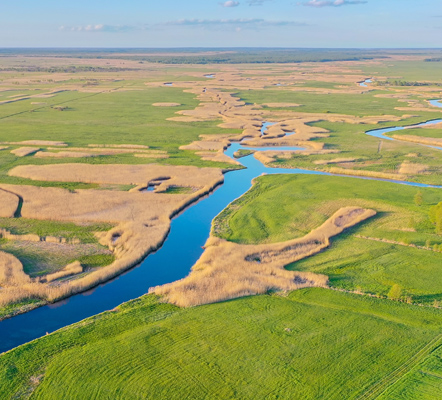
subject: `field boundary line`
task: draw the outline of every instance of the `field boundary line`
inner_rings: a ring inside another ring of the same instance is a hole
[[[388,375],[372,385],[370,388],[357,398],[359,400],[365,400],[378,398],[382,394],[390,387],[395,384],[408,372],[433,351],[442,345],[442,333],[440,333],[400,366]]]

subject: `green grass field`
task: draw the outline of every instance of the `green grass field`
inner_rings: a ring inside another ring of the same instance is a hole
[[[430,342],[434,344],[440,336],[442,326],[441,311],[320,289],[308,289],[291,293],[288,297],[260,296],[187,309],[159,303],[151,295],[120,306],[116,312],[107,312],[74,325],[3,355],[0,359],[0,396],[4,398],[23,397],[27,394],[32,399],[138,398],[247,399],[265,398],[352,399],[372,390],[382,381],[384,390],[392,383],[388,377]]]
[[[442,308],[442,238],[429,218],[430,207],[442,201],[442,189],[412,187],[393,183],[352,178],[312,175],[275,175],[258,177],[252,189],[225,209],[213,222],[213,233],[229,241],[246,244],[278,242],[304,236],[345,205],[376,209],[377,216],[333,238],[329,249],[287,266],[288,270],[317,272],[329,276],[330,288],[305,289],[288,293],[273,293],[184,309],[170,305],[150,294],[23,345],[0,356],[0,399],[6,399],[261,399],[325,399],[440,400],[442,396]],[[264,107],[263,120],[284,119],[288,112],[343,114],[357,117],[380,115],[406,116],[400,121],[375,124],[355,124],[321,121],[311,124],[329,130],[330,137],[319,139],[327,149],[339,150],[339,154],[293,155],[291,159],[277,158],[272,166],[323,170],[334,166],[351,169],[396,174],[404,161],[426,165],[427,172],[406,177],[411,181],[442,185],[441,151],[406,142],[381,140],[364,134],[368,130],[394,126],[404,126],[442,117],[439,111],[397,110],[408,103],[376,95],[406,93],[421,106],[428,106],[426,100],[440,97],[440,63],[394,59],[342,64],[296,64],[240,65],[234,76],[261,80],[263,89],[232,88],[228,76],[234,67],[148,64],[146,56],[114,55],[133,63],[130,68],[88,70],[86,65],[74,71],[75,57],[64,59],[36,57],[31,61],[47,69],[56,64],[57,72],[20,70],[20,58],[2,57],[5,66],[13,69],[0,73],[0,101],[46,93],[61,87],[67,88],[51,97],[26,99],[0,105],[0,143],[34,139],[64,141],[71,147],[83,147],[93,144],[139,144],[167,152],[168,159],[138,158],[130,154],[82,158],[47,159],[30,156],[17,157],[9,152],[21,145],[10,145],[0,152],[0,183],[59,187],[71,190],[86,188],[128,191],[134,185],[107,185],[36,181],[8,176],[8,171],[19,165],[76,162],[95,164],[164,164],[235,169],[231,164],[204,161],[193,151],[178,150],[180,146],[199,139],[200,135],[239,134],[241,130],[218,128],[223,119],[189,123],[168,121],[177,111],[194,109],[199,103],[195,94],[185,93],[183,88],[147,86],[148,82],[190,81],[214,81],[203,77],[203,73],[227,73],[217,90],[232,92],[247,103],[296,103],[302,106],[290,109]],[[55,272],[76,259],[89,271],[110,264],[115,259],[108,249],[100,245],[92,232],[110,230],[111,224],[78,225],[73,223],[0,217],[0,225],[15,234],[36,234],[81,239],[79,244],[68,245],[0,239],[0,249],[16,256],[32,278]],[[357,80],[363,75],[375,78],[367,93],[339,93],[354,84],[341,84],[340,67]],[[39,302],[33,299],[0,308],[0,319]],[[442,137],[441,129],[409,129],[396,134]],[[354,163],[319,165],[314,162],[337,158],[355,158]],[[393,81],[425,83],[417,92],[406,86],[393,86]],[[193,192],[193,188],[173,187],[166,192],[171,195]],[[181,103],[179,107],[153,107],[156,102]],[[243,62],[255,59],[240,54],[231,56]],[[281,76],[282,86],[268,86],[277,76]],[[313,92],[307,88],[329,89],[330,94]],[[415,195],[421,191],[424,204],[416,204]],[[287,82],[287,76],[299,74],[292,84]],[[84,55],[93,64],[96,56]],[[54,106],[68,107],[60,112]],[[249,151],[239,150],[242,157]]]
[[[296,92],[284,90],[272,90],[259,90],[239,91],[236,95],[246,102],[260,104],[269,103],[288,102],[300,104],[300,107],[296,107],[296,111],[314,113],[334,113],[358,116],[387,115],[395,115],[402,116],[405,112],[396,110],[395,107],[403,107],[405,104],[400,102],[396,99],[392,99],[375,97],[375,95],[389,93],[385,91],[372,91],[363,95],[359,94],[336,93],[330,94],[321,94],[305,92]]]
[[[431,304],[442,299],[442,281],[440,271],[442,253],[410,246],[438,246],[442,245],[442,236],[435,234],[435,228],[429,218],[429,208],[442,200],[441,189],[411,187],[392,183],[343,177],[307,175],[278,175],[260,177],[249,192],[226,208],[214,221],[214,233],[222,238],[239,243],[256,243],[279,242],[302,236],[321,224],[342,206],[358,206],[375,209],[379,215],[333,240],[330,248],[319,254],[291,265],[288,269],[317,272],[329,276],[332,286],[348,290],[358,290],[383,296],[387,296],[393,285],[400,285],[404,299],[410,295],[415,302]],[[424,205],[415,205],[414,197],[420,190],[423,195]],[[404,244],[386,243],[381,240],[397,242]],[[370,239],[354,237],[359,235]]]

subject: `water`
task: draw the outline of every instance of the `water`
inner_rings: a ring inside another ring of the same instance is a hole
[[[434,106],[437,107],[438,107],[442,108],[442,100],[434,99],[436,100],[430,100],[429,103]]]
[[[83,319],[113,308],[122,303],[145,294],[150,287],[171,282],[185,277],[203,252],[202,247],[209,236],[212,219],[231,202],[245,193],[252,185],[252,179],[263,174],[311,174],[332,176],[330,173],[297,169],[268,168],[255,159],[252,154],[240,159],[245,169],[233,171],[226,174],[224,184],[207,197],[194,204],[172,220],[170,233],[162,247],[156,252],[151,254],[138,266],[112,280],[84,293],[76,295],[54,304],[38,308],[29,312],[0,322],[0,352],[8,350]],[[234,143],[224,152],[232,158],[234,152],[241,148],[253,148],[243,146],[239,143]],[[287,147],[261,147],[254,150],[295,150],[301,148]],[[428,188],[429,185],[407,182],[389,181],[401,184]],[[262,135],[272,123],[265,123],[261,129]],[[352,178],[347,176],[347,179],[358,179],[381,180],[373,178],[357,177]]]
[[[173,85],[173,83],[169,82],[163,84],[166,86],[172,87]]]
[[[374,130],[365,132],[368,135],[373,136],[378,138],[392,141],[397,140],[388,136],[385,136],[385,134],[412,128],[416,128],[428,126],[437,124],[442,123],[442,119],[437,119],[422,123],[405,127],[394,127]],[[442,147],[433,146],[421,144],[420,145],[437,149],[442,150]],[[442,108],[442,103],[441,106]]]
[[[367,83],[372,83],[372,80],[371,79],[367,79],[364,81],[359,83],[360,86],[363,87],[368,87]]]

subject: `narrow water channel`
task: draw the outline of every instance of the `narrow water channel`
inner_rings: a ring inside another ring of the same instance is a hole
[[[245,169],[233,171],[226,174],[224,184],[207,197],[191,206],[172,220],[170,233],[162,247],[156,252],[151,254],[138,266],[112,280],[84,293],[76,295],[57,303],[38,308],[29,312],[0,322],[0,352],[6,351],[68,325],[113,308],[120,304],[145,294],[150,287],[171,282],[185,277],[203,252],[202,247],[209,236],[212,219],[231,202],[245,193],[252,185],[252,179],[263,174],[302,174],[333,175],[324,172],[295,169],[268,168],[255,159],[253,154],[239,159]],[[245,147],[238,143],[234,143],[224,152],[232,158],[234,152]],[[256,150],[298,150],[293,147],[275,147],[261,148]],[[426,187],[430,185],[408,182],[391,181],[399,184]],[[346,176],[346,179],[377,179]],[[262,130],[264,132],[271,123],[264,123]]]

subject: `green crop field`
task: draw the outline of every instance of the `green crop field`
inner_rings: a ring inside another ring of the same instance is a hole
[[[416,365],[439,343],[442,326],[441,311],[320,289],[308,289],[291,293],[288,297],[272,296],[259,296],[189,309],[183,309],[160,303],[152,296],[147,296],[121,306],[117,309],[86,320],[3,355],[0,359],[0,397],[5,398],[21,397],[32,393],[31,399],[139,398],[248,399],[264,398],[353,399],[369,392],[387,389],[393,383],[390,376],[416,355]]]

